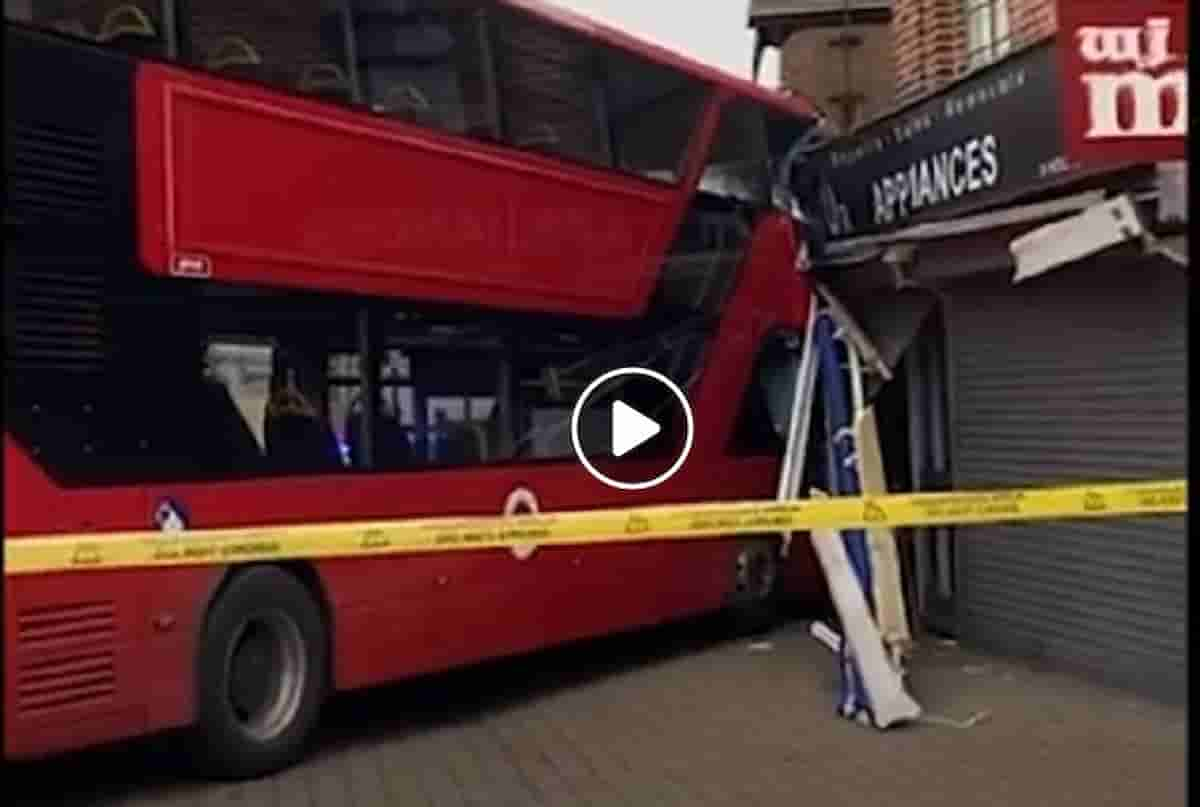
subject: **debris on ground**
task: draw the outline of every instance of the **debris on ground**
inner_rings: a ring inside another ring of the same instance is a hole
[[[972,728],[988,720],[991,716],[991,711],[982,711],[973,715],[965,721],[959,721],[948,717],[936,715],[924,715],[919,718],[917,722],[963,730]]]

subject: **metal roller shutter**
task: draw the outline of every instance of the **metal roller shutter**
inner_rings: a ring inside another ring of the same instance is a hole
[[[954,477],[957,488],[1046,484],[1100,480],[1165,478],[1186,476],[1187,283],[1185,271],[1149,259],[1117,265],[1089,261],[1013,288],[1007,275],[986,277],[950,289],[948,308]],[[958,532],[958,615],[962,637],[1000,650],[1047,659],[1169,701],[1185,698],[1186,529],[1183,517],[1162,519],[1067,522],[963,529]]]

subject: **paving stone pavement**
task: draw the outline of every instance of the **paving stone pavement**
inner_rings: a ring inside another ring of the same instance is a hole
[[[932,640],[923,643],[912,672],[912,689],[930,714],[959,721],[986,711],[987,717],[968,729],[927,723],[883,734],[835,717],[836,672],[831,656],[794,621],[753,640],[729,638],[712,619],[596,641],[336,699],[327,710],[312,754],[303,764],[276,776],[248,783],[215,784],[190,780],[167,737],[11,767],[5,789],[13,804],[100,805],[107,807],[499,807],[733,805],[995,805],[1085,807],[1184,804],[1186,712],[1012,660],[991,657]]]

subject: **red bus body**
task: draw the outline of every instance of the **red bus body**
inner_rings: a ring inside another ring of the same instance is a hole
[[[136,256],[143,272],[169,277],[179,260],[201,255],[212,264],[211,278],[177,283],[253,283],[497,308],[616,318],[637,316],[648,304],[660,262],[685,213],[723,105],[734,97],[752,98],[799,117],[801,106],[556,11],[546,18],[679,69],[712,86],[680,184],[671,186],[461,137],[155,61],[137,60],[135,67]],[[516,487],[532,489],[544,511],[774,496],[780,457],[732,457],[727,448],[758,349],[772,329],[805,327],[810,289],[795,268],[796,235],[786,215],[765,213],[756,222],[742,266],[690,396],[697,435],[690,459],[675,477],[648,492],[622,492],[600,485],[573,459],[464,468],[184,483],[61,485],[7,428],[4,440],[4,538],[147,529],[156,504],[166,498],[186,503],[193,529],[453,515],[496,515]],[[334,688],[345,690],[718,609],[726,602],[737,541],[731,539],[542,549],[524,562],[501,550],[370,559],[334,559],[294,565],[321,593],[331,632]],[[197,643],[209,604],[231,570],[217,565],[179,568],[8,576],[4,596],[4,747],[9,758],[37,756],[188,724],[193,721]],[[809,548],[797,543],[785,572],[791,590],[811,594],[820,584]],[[565,253],[606,268],[603,282],[563,265]]]

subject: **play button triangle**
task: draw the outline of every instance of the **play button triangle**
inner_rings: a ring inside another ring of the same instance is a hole
[[[611,418],[611,454],[619,458],[653,438],[663,430],[660,424],[619,400],[612,403]]]

